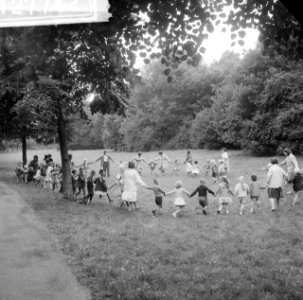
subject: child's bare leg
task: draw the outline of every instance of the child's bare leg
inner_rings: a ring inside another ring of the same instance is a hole
[[[217,214],[220,214],[223,207],[223,204],[220,204],[218,210],[217,209]]]
[[[228,208],[228,204],[226,203],[223,205],[225,206],[225,210],[226,214],[229,214]]]
[[[179,207],[173,214],[174,217],[178,217],[176,216],[182,212],[182,209]]]
[[[251,199],[251,213],[255,212],[254,211],[254,199]]]
[[[243,214],[244,206],[244,202],[243,198],[240,198],[240,212],[238,212],[242,215]]]
[[[299,192],[296,192],[294,196],[293,203],[293,205],[295,205],[298,199]]]
[[[275,211],[275,199],[273,198],[269,198],[269,199],[271,206],[271,210],[274,211]]]

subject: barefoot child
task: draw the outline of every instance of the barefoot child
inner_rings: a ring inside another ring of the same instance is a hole
[[[242,215],[244,210],[246,199],[248,196],[250,192],[249,187],[244,181],[244,176],[241,176],[237,179],[240,181],[236,184],[235,189],[235,194],[238,198],[240,203],[240,209],[239,214]]]
[[[233,194],[230,188],[230,184],[228,179],[226,176],[222,176],[221,178],[221,182],[219,184],[219,188],[217,192],[215,193],[215,197],[218,193],[220,195],[219,200],[219,207],[217,211],[217,214],[220,214],[223,207],[225,208],[225,213],[227,214],[229,213],[228,208],[228,206],[231,202],[232,204],[232,198],[229,196],[233,196]]]
[[[207,214],[206,209],[208,206],[207,192],[208,193],[212,193],[210,194],[215,195],[213,191],[208,188],[205,184],[205,179],[201,179],[200,182],[200,184],[196,189],[189,197],[193,197],[197,192],[198,194],[198,199],[199,203],[202,208],[202,211],[205,216]]]
[[[163,202],[162,196],[165,196],[165,192],[159,187],[159,183],[157,178],[155,178],[153,179],[153,183],[154,183],[152,187],[148,187],[148,189],[153,190],[155,198],[155,201],[156,207],[152,212],[154,216],[158,216],[160,211],[160,208],[162,208],[162,200]]]
[[[215,160],[213,159],[210,160],[211,172],[211,176],[213,179],[214,183],[216,183],[218,178],[218,166]]]
[[[186,203],[183,197],[183,196],[185,193],[188,197],[190,194],[187,190],[182,187],[182,183],[181,181],[177,181],[175,184],[175,188],[171,191],[167,193],[166,194],[166,195],[175,194],[176,197],[174,201],[174,205],[178,208],[173,214],[174,217],[176,218],[179,213],[180,215],[183,211],[184,206],[185,208]]]
[[[251,175],[251,179],[252,181],[250,184],[249,188],[250,192],[251,204],[251,213],[254,213],[254,202],[256,202],[257,207],[260,208],[260,201],[259,199],[261,195],[261,191],[260,190],[261,188],[258,182],[257,181],[257,176],[255,175]]]
[[[123,175],[122,174],[118,174],[116,177],[116,181],[108,188],[108,192],[110,190],[115,186],[117,186],[119,190],[119,194],[118,192],[117,196],[120,196],[121,200],[120,198],[121,202],[120,207],[121,207],[125,204],[126,204],[128,208],[129,206],[129,205],[128,201],[123,201],[122,198],[122,194],[124,190],[124,182],[125,184],[123,177]]]

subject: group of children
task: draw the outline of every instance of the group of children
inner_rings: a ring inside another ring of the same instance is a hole
[[[202,209],[204,215],[208,214],[207,210],[208,206],[208,194],[212,194],[214,196],[219,195],[217,214],[220,214],[224,210],[227,215],[229,212],[228,207],[232,202],[232,196],[238,197],[239,203],[239,214],[243,215],[246,202],[249,197],[250,199],[250,209],[251,213],[255,213],[255,206],[260,207],[261,186],[258,183],[256,175],[251,175],[251,182],[249,185],[244,182],[244,177],[240,176],[233,192],[230,186],[230,182],[226,176],[221,176],[219,180],[219,186],[217,191],[215,192],[206,185],[205,179],[200,179],[199,186],[190,194],[182,185],[182,181],[177,181],[173,190],[166,192],[160,187],[158,178],[154,178],[154,184],[151,188],[154,192],[156,208],[151,212],[155,215],[158,215],[160,210],[162,207],[162,196],[175,195],[174,205],[178,208],[173,214],[174,218],[183,213],[182,212],[186,204],[184,197],[185,195],[190,198],[197,194],[198,194],[198,202]]]

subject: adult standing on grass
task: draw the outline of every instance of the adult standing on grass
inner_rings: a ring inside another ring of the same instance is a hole
[[[284,171],[279,165],[278,160],[274,158],[270,160],[272,165],[269,169],[267,175],[266,182],[268,189],[268,194],[269,200],[271,204],[271,211],[274,212],[279,205],[280,199],[283,198],[283,193],[282,189],[283,183],[285,178],[287,178],[287,174]]]
[[[298,163],[296,158],[292,153],[292,152],[289,148],[285,148],[283,152],[286,157],[286,159],[282,161],[279,165],[281,166],[286,165],[287,173],[287,179],[289,180],[294,177],[295,174],[298,169],[299,171],[299,168]],[[290,191],[286,194],[290,194],[293,192],[291,191]]]
[[[104,154],[99,158],[95,161],[95,163],[99,161],[99,160],[101,161],[100,165],[102,170],[103,168],[104,176],[110,177],[110,162],[111,160],[114,164],[115,163],[113,159],[106,153],[108,152],[104,150]]]
[[[138,172],[135,168],[135,163],[131,160],[128,164],[128,169],[126,169],[124,173],[125,181],[124,186],[124,190],[122,194],[122,201],[123,201],[129,204],[129,210],[131,210],[131,206],[134,206],[135,209],[137,209],[137,186],[138,184],[144,187],[144,188],[148,188],[147,187],[146,183],[142,180]]]

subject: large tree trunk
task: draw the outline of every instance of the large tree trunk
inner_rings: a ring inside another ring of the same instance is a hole
[[[58,124],[58,134],[59,138],[60,150],[62,167],[63,179],[62,177],[63,183],[62,182],[63,187],[63,193],[65,198],[72,199],[73,197],[72,189],[70,165],[68,155],[67,133],[66,128],[66,124],[60,107],[59,111]]]
[[[27,148],[26,137],[24,136],[21,137],[22,147],[22,157],[23,165],[26,165],[27,163]]]

